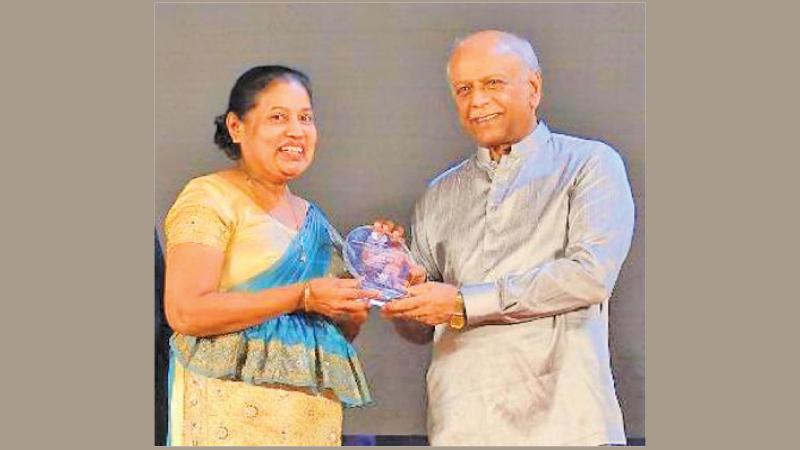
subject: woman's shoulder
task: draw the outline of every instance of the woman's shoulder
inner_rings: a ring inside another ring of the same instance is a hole
[[[221,176],[220,172],[216,172],[195,177],[191,179],[186,183],[177,196],[169,212],[190,208],[194,209],[198,207],[205,208],[216,211],[221,216],[227,217],[231,216],[235,205],[236,194],[234,187]]]
[[[212,174],[191,178],[185,185],[166,214],[164,221],[164,229],[167,240],[167,247],[171,247],[178,243],[186,242],[206,244],[221,250],[226,249],[235,217],[230,206],[230,202],[219,179]]]
[[[199,189],[202,190],[218,191],[226,189],[229,184],[224,175],[225,171],[217,171],[192,178],[186,183],[185,188]]]
[[[189,195],[195,197],[200,197],[205,198],[210,201],[222,201],[229,200],[236,192],[235,186],[230,183],[223,174],[224,172],[220,171],[198,176],[189,180],[185,185],[178,197]]]

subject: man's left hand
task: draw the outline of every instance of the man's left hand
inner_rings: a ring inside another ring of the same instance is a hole
[[[394,300],[382,307],[381,315],[385,318],[404,318],[414,320],[432,326],[449,322],[456,309],[458,288],[449,284],[434,282],[427,282],[419,285],[409,287],[408,292],[410,296],[405,298]]]

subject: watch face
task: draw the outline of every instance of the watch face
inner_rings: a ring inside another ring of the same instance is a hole
[[[463,328],[465,324],[465,320],[463,316],[459,315],[453,315],[450,321],[450,326],[455,329],[459,329]]]

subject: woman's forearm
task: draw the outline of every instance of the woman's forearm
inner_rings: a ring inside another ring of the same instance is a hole
[[[267,289],[257,293],[235,292],[212,292],[188,298],[177,298],[167,289],[165,293],[165,310],[168,322],[175,332],[195,336],[206,336],[222,334],[238,331],[260,323],[265,320],[303,308],[302,300],[303,292],[303,283]]]

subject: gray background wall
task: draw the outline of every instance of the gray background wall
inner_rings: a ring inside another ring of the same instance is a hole
[[[311,75],[320,140],[314,166],[292,186],[295,192],[318,203],[343,233],[378,216],[391,218],[407,227],[413,203],[433,176],[469,155],[474,148],[459,128],[446,85],[444,68],[453,39],[480,29],[496,28],[514,32],[533,41],[544,72],[544,98],[540,113],[554,131],[603,140],[618,150],[626,162],[637,206],[637,223],[632,248],[618,281],[611,304],[611,340],[614,371],[629,437],[644,437],[645,259],[645,7],[637,4],[157,4],[155,14],[155,218],[159,226],[171,202],[188,179],[226,167],[231,163],[212,145],[212,118],[224,111],[229,91],[237,76],[253,65],[279,63],[296,67]],[[356,342],[379,406],[346,412],[345,433],[425,434],[424,376],[431,348],[405,343],[375,313]]]

